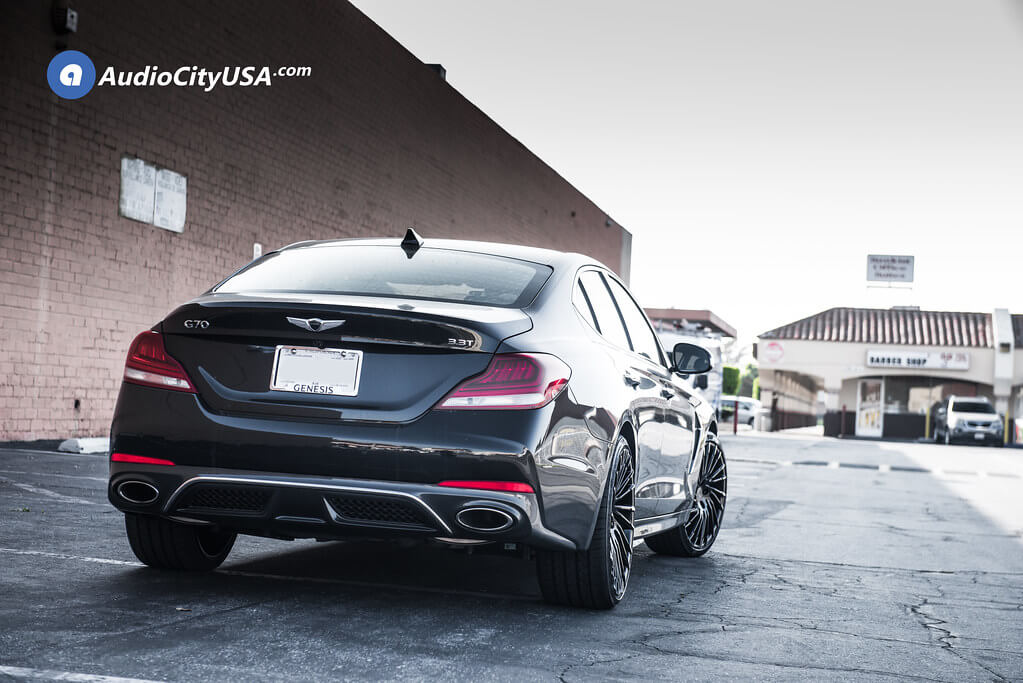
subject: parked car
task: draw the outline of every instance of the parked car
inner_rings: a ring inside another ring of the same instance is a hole
[[[615,274],[589,257],[517,246],[420,238],[411,231],[404,240],[343,240],[299,243],[265,255],[174,312],[131,343],[113,423],[108,499],[125,514],[127,537],[138,559],[154,568],[209,571],[224,562],[238,534],[286,538],[342,539],[359,536],[432,539],[449,544],[484,543],[525,547],[535,554],[540,588],[548,601],[592,608],[611,608],[623,598],[631,574],[634,541],[642,538],[655,553],[691,557],[707,553],[720,529],[727,493],[727,470],[712,409],[693,394],[683,377],[710,370],[707,351],[684,342],[665,355],[644,313]]]
[[[762,406],[761,401],[747,397],[739,397],[724,395],[721,398],[720,420],[724,423],[730,423],[733,419],[736,402],[738,402],[738,422],[753,427],[755,418]]]
[[[935,441],[950,444],[955,442],[988,443],[1001,447],[1004,443],[1003,420],[986,397],[968,397],[950,396],[937,404],[932,410],[934,417],[934,426],[933,437]]]

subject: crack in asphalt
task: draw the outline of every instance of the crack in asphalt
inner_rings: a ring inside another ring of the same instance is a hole
[[[972,658],[967,657],[963,651],[955,646],[954,641],[959,639],[950,627],[950,622],[935,615],[925,608],[932,605],[930,597],[926,596],[918,596],[918,601],[909,606],[909,612],[914,615],[931,636],[939,643],[941,647],[969,665],[975,666],[994,676],[997,681],[1006,681],[1010,680],[983,663]],[[938,595],[939,598],[945,598],[946,594],[940,585],[933,583],[929,577],[924,577],[924,581],[930,585]]]

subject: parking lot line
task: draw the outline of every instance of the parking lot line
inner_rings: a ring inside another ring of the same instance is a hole
[[[0,553],[19,555],[45,557],[53,559],[58,559],[79,561],[103,564],[140,567],[145,566],[138,562],[124,561],[111,559],[72,555],[43,551],[15,549],[11,548],[0,548]]]
[[[158,683],[149,679],[142,679],[80,673],[55,670],[48,670],[0,665],[0,675],[23,679],[34,679],[64,681],[69,681],[81,683]]]
[[[109,477],[99,477],[80,475],[61,474],[61,473],[48,472],[41,476],[51,477],[55,477],[86,480],[88,481],[107,482]],[[0,474],[38,475],[39,473],[17,470],[0,470]]]
[[[0,483],[8,484],[17,488],[55,500],[66,503],[88,505],[101,505],[98,502],[72,496],[68,496],[51,491],[50,490],[19,482],[4,477],[0,477]]]
[[[392,584],[325,577],[299,576],[219,568],[210,574],[306,583],[340,585],[373,588],[383,588],[393,590],[404,590],[415,593],[426,593],[463,596],[533,602],[536,596],[521,594],[508,594],[491,592],[458,590],[415,585]],[[140,562],[136,562],[50,552],[46,551],[24,550],[9,548],[0,548],[0,554],[7,554],[44,557],[56,559],[141,568],[146,566]]]

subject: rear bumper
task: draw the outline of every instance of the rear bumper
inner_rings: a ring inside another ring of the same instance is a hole
[[[568,391],[542,409],[513,411],[431,411],[410,423],[385,423],[302,421],[247,415],[226,415],[210,411],[197,395],[123,384],[111,429],[111,451],[173,461],[173,467],[111,462],[109,498],[118,509],[219,524],[250,534],[289,537],[337,538],[355,535],[406,535],[524,542],[542,547],[584,548],[591,536],[603,482],[607,444],[591,435],[586,426],[587,407],[575,404]],[[368,523],[331,515],[324,498],[334,490],[356,495],[361,487],[381,496],[395,496],[421,508],[420,501],[444,521],[428,528]],[[238,477],[251,479],[236,485],[270,494],[266,507],[258,510],[203,509],[201,514],[177,510],[183,490],[172,500],[174,493],[196,478]],[[473,533],[457,523],[458,511],[475,500],[508,506],[515,523],[499,532]],[[439,487],[436,483],[447,480],[484,480],[528,483],[537,493],[530,495]],[[116,490],[129,476],[157,487],[161,493],[153,503],[137,506],[120,497]]]
[[[518,542],[549,549],[576,550],[575,542],[544,527],[536,495],[444,487],[433,485],[246,472],[112,463],[108,494],[111,504],[125,512],[156,515],[191,524],[211,524],[249,534],[285,538],[339,539],[359,536],[440,538],[467,541]],[[156,498],[150,502],[131,502],[121,495],[122,485],[141,481],[157,489]]]

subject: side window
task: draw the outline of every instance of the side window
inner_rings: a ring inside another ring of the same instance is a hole
[[[600,273],[596,271],[591,270],[583,273],[580,277],[580,281],[591,306],[592,306],[600,332],[609,342],[626,349],[630,349],[630,344],[617,309]]]
[[[606,278],[623,317],[635,352],[646,357],[654,363],[663,364],[658,341],[649,324],[645,315],[622,285],[612,278]]]
[[[600,329],[595,320],[592,308],[582,287],[578,279],[574,285],[572,301],[574,306],[582,316],[598,333]]]

